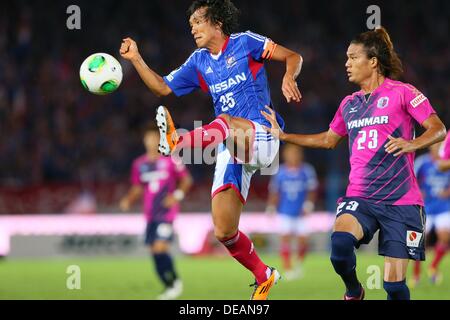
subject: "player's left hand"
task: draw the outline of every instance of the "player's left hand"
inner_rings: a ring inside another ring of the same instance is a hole
[[[177,201],[174,195],[170,194],[165,197],[163,201],[163,206],[166,208],[170,208],[177,204],[178,204],[178,199]]]
[[[291,75],[286,74],[283,78],[282,85],[282,91],[287,101],[288,104],[292,101],[296,102],[300,102],[300,100],[302,96],[298,88],[297,82],[295,80]]]
[[[405,140],[402,138],[395,138],[389,135],[388,136],[389,140],[390,140],[385,146],[385,151],[390,154],[394,153],[394,157],[396,157],[405,153],[408,153],[415,152],[417,149],[414,144],[410,141]]]

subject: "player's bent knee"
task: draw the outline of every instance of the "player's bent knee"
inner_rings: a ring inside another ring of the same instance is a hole
[[[437,238],[437,242],[441,244],[442,245],[449,245],[450,239],[450,232],[446,230],[440,230],[436,231]]]
[[[341,214],[336,220],[334,224],[333,231],[336,232],[346,232],[351,234],[357,238],[358,239],[362,238],[363,236],[363,231],[361,226],[357,219],[352,215],[350,214]]]
[[[331,236],[331,243],[332,255],[341,256],[346,256],[351,255],[354,251],[354,249],[358,241],[351,233],[345,232],[333,232]]]
[[[225,120],[229,127],[231,127],[232,123],[232,117],[230,115],[226,114],[221,114],[217,117],[223,118],[221,119]]]
[[[238,230],[235,228],[215,228],[214,230],[214,234],[217,240],[218,240],[221,242],[225,241],[230,238],[234,236],[237,232]]]
[[[331,254],[330,259],[335,270],[339,274],[346,274],[352,270],[356,264],[356,258],[354,252],[355,247],[358,241],[351,233],[345,232],[334,232],[331,236]]]
[[[150,248],[151,252],[154,254],[158,254],[165,253],[169,251],[169,245],[167,242],[163,241],[157,241],[159,242],[155,242]]]
[[[357,220],[353,215],[344,213],[338,217],[337,218],[334,224],[334,231],[345,232],[350,232],[352,228],[354,228],[355,223],[357,223]]]

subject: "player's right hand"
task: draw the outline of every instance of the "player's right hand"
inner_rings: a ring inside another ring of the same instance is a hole
[[[128,38],[123,39],[120,49],[120,53],[122,57],[130,61],[138,58],[139,57],[139,53],[138,48],[136,42],[132,39],[128,37]]]

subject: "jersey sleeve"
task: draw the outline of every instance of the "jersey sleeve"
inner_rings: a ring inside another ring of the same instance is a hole
[[[176,96],[182,96],[190,93],[200,87],[199,73],[195,65],[195,57],[196,51],[186,60],[186,62],[178,68],[174,70],[168,75],[163,78],[164,82],[169,86]]]
[[[312,191],[316,190],[318,186],[318,182],[316,173],[314,167],[308,164],[305,167],[305,169],[307,180],[306,184],[307,188],[308,191]]]
[[[343,108],[348,100],[347,96],[341,103],[332,121],[329,126],[331,130],[337,134],[343,137],[348,135],[345,122],[343,116]]]
[[[406,110],[420,125],[433,114],[436,113],[426,96],[414,87],[408,84],[404,91],[404,101]]]
[[[139,164],[137,160],[136,159],[133,163],[131,168],[130,181],[132,185],[139,185],[141,184],[139,172]]]
[[[258,61],[265,60],[270,60],[272,57],[275,50],[277,46],[271,39],[258,34],[254,33],[250,31],[246,31],[245,34],[246,44],[250,54],[253,59]]]

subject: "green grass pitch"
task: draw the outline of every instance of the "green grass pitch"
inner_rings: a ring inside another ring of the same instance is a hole
[[[9,259],[0,260],[0,299],[154,299],[163,290],[153,271],[153,266],[149,258],[123,258],[114,258],[34,259],[36,260]],[[250,273],[229,257],[194,257],[178,256],[176,260],[177,269],[183,280],[185,289],[180,299],[193,300],[248,300],[252,289],[248,286],[253,280]],[[341,300],[344,290],[343,284],[334,272],[326,254],[310,254],[304,264],[304,277],[294,281],[281,280],[272,290],[269,298],[273,300],[311,300]],[[450,300],[450,257],[445,257],[440,268],[444,275],[444,280],[440,286],[431,286],[426,275],[426,269],[433,255],[429,254],[428,261],[424,263],[422,281],[419,286],[411,290],[411,299],[443,299]],[[368,267],[372,265],[379,266],[382,273],[383,258],[375,255],[358,254],[358,273],[360,280],[366,285],[366,299],[385,299],[386,295],[382,288],[367,289],[367,280],[373,273],[367,274]],[[66,281],[69,276],[66,272],[68,265],[78,265],[81,270],[81,290],[67,290]],[[263,260],[270,265],[279,266],[280,262],[276,255],[262,255]]]

